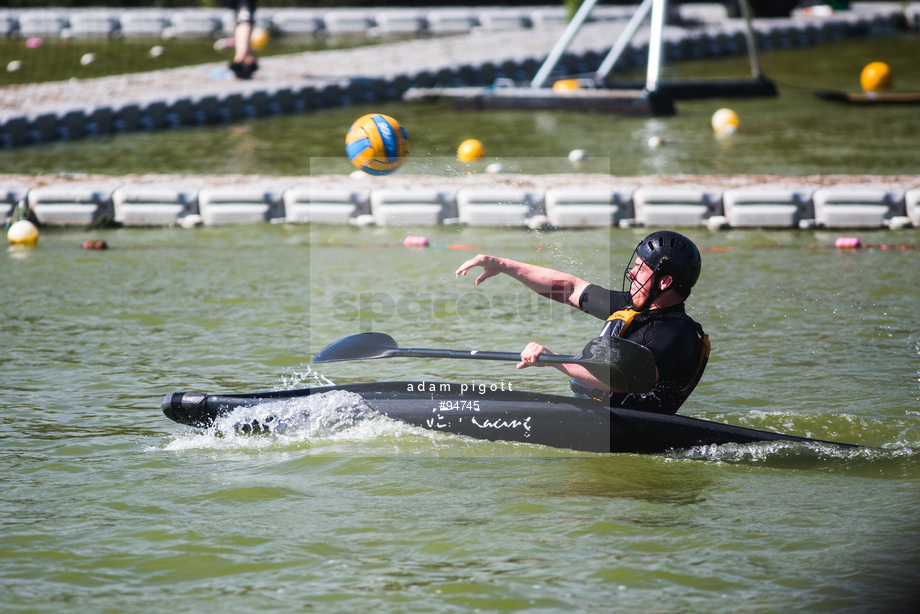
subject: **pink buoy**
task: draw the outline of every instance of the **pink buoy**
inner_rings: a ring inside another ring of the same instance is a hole
[[[33,49],[41,47],[43,43],[43,39],[39,37],[28,37],[25,42],[25,47],[29,49]]]
[[[857,249],[861,247],[861,241],[856,237],[838,237],[835,243],[835,247],[838,249]]]
[[[428,246],[429,242],[427,237],[423,236],[407,236],[404,240],[403,244],[407,247],[424,247]]]

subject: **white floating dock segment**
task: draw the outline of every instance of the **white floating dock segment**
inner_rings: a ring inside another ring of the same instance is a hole
[[[636,189],[633,195],[633,201],[636,222],[641,225],[658,227],[679,226],[703,226],[709,217],[722,214],[722,189],[716,189],[692,186],[644,186]]]
[[[359,215],[368,214],[366,193],[348,189],[327,189],[317,188],[307,185],[290,187],[284,191],[282,197],[285,221],[292,223],[347,224]]]
[[[595,186],[591,187],[572,186],[547,189],[545,196],[545,205],[548,222],[553,226],[561,228],[572,227],[592,227],[617,226],[621,219],[632,217],[632,194],[636,188],[630,187]]]
[[[276,203],[272,193],[260,187],[246,186],[222,186],[202,189],[199,193],[198,199],[199,211],[204,225],[234,225],[268,221],[273,218],[276,211]]]
[[[467,33],[479,22],[471,10],[442,9],[428,12],[426,18],[430,32],[434,34],[454,34]]]
[[[89,226],[107,216],[111,217],[111,190],[79,185],[51,185],[30,190],[27,196],[28,203],[40,224],[55,226]]]
[[[320,12],[315,10],[293,9],[295,10],[277,9],[272,13],[272,22],[279,35],[296,37],[315,36],[323,31],[324,23]]]
[[[905,194],[905,203],[907,216],[915,227],[920,227],[920,188],[908,190]]]
[[[120,26],[119,21],[114,14],[108,11],[89,11],[85,12],[74,12],[69,15],[69,26],[62,30],[61,36],[65,38],[82,39],[101,39],[116,38],[120,32]]]
[[[542,213],[542,195],[538,198],[526,190],[513,188],[482,188],[464,187],[457,191],[456,198],[458,217],[461,223],[473,226],[528,226],[528,218]]]
[[[323,14],[323,21],[327,35],[350,35],[365,34],[374,22],[371,14],[365,10],[355,9],[344,9],[329,11]]]
[[[739,188],[727,189],[722,196],[724,214],[730,227],[789,228],[797,228],[803,220],[813,219],[814,214],[810,198],[816,187],[788,187],[772,185],[752,185]]]
[[[59,37],[63,31],[68,25],[68,13],[63,10],[35,11],[25,11],[19,14],[18,18],[20,38],[47,37]]]
[[[373,20],[377,25],[369,30],[369,34],[378,35],[414,35],[426,32],[428,27],[423,11],[417,10],[386,10],[373,14]]]
[[[161,10],[144,10],[132,11],[128,10],[119,15],[120,33],[127,38],[160,38],[165,30],[170,24],[169,13]]]
[[[909,26],[916,30],[920,31],[920,2],[911,2],[905,6],[905,14]]]
[[[478,14],[479,27],[483,30],[490,31],[517,30],[530,27],[530,20],[525,11],[512,9],[497,8],[481,10]]]
[[[125,185],[117,188],[112,195],[115,222],[127,226],[168,226],[177,224],[181,218],[197,213],[197,190],[185,190],[163,186]]]
[[[383,226],[404,225],[413,225],[434,226],[443,222],[445,218],[452,217],[451,201],[444,193],[436,189],[414,189],[380,188],[372,191],[370,198],[371,212],[377,225]]]
[[[555,27],[564,28],[568,23],[568,16],[565,8],[561,6],[555,7],[536,8],[530,11],[529,17],[533,28],[542,28]]]
[[[903,196],[882,187],[852,185],[852,186],[839,185],[830,187],[823,187],[816,190],[812,197],[817,225],[830,228],[875,228],[886,227],[893,217],[904,216],[904,203]]]
[[[216,37],[222,33],[222,26],[219,12],[195,10],[180,10],[173,11],[170,20],[170,26],[163,30],[162,37],[167,38]]]

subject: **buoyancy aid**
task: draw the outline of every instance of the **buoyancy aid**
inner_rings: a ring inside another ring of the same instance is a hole
[[[628,331],[632,332],[638,328],[656,320],[681,320],[690,324],[697,333],[699,345],[699,349],[697,362],[690,376],[686,381],[681,383],[680,393],[684,399],[690,394],[699,382],[707,365],[711,351],[711,343],[709,337],[700,325],[684,312],[672,312],[658,313],[647,311],[638,311],[631,309],[624,309],[615,312],[609,316],[600,334],[623,337]],[[591,391],[590,396],[606,401],[611,395],[598,389],[591,388],[574,379],[572,383],[573,390],[577,393],[585,394],[587,389]]]

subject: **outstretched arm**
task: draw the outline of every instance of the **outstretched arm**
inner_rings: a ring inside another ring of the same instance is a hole
[[[474,282],[478,285],[483,281],[498,274],[503,273],[517,280],[535,292],[548,298],[577,307],[582,293],[590,283],[573,275],[544,267],[520,262],[509,259],[480,254],[461,265],[456,271],[456,275],[465,275],[471,269],[477,266],[483,267],[483,271]]]

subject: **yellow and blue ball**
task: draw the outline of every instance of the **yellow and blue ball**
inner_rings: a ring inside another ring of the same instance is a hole
[[[404,162],[409,152],[409,140],[405,130],[395,118],[380,114],[368,114],[355,121],[346,133],[346,153],[354,165],[361,170],[372,175],[385,175],[394,171]]]

